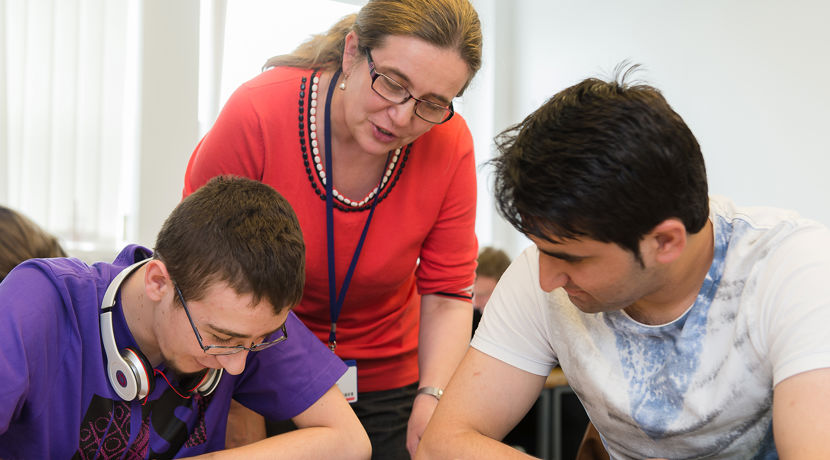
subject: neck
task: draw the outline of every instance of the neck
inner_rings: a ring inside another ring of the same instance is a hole
[[[327,152],[321,148],[321,159],[325,160],[325,155],[332,155],[332,167],[335,178],[334,185],[338,192],[352,199],[361,199],[377,186],[386,165],[386,155],[372,155],[364,151],[352,134],[346,122],[346,111],[343,92],[336,87],[332,95],[330,119],[332,140],[332,152]],[[332,80],[333,72],[324,72],[321,77],[318,87],[318,108],[325,107],[328,85],[338,85],[343,78],[342,73],[337,82]],[[318,117],[318,135],[321,140],[325,127],[325,117]]]
[[[689,236],[687,244],[680,257],[669,265],[661,276],[658,289],[629,306],[625,310],[632,318],[645,324],[655,325],[668,323],[678,318],[686,312],[695,302],[712,263],[714,255],[714,237],[712,223],[708,220],[703,229],[697,233]]]
[[[130,331],[139,348],[154,367],[162,363],[162,358],[152,326],[153,316],[156,307],[151,300],[147,298],[144,288],[144,282],[147,265],[144,265],[129,276],[123,283],[119,293],[124,316]]]

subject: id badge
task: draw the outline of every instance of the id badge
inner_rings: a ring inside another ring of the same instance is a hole
[[[347,370],[336,383],[346,399],[350,404],[357,402],[358,398],[357,379],[357,366],[355,360],[346,360],[344,361],[348,368]]]

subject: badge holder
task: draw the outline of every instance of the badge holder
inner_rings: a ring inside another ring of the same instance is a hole
[[[344,375],[337,381],[337,384],[347,401],[351,404],[357,402],[358,398],[357,379],[357,366],[355,360],[344,360],[348,368]]]

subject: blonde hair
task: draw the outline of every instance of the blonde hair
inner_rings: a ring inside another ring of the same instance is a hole
[[[56,237],[46,232],[25,216],[5,206],[0,206],[0,282],[16,266],[20,263],[31,258],[65,257],[66,255]]]
[[[440,48],[456,49],[468,66],[469,76],[459,95],[462,93],[481,66],[482,42],[481,25],[476,11],[468,0],[370,0],[358,13],[347,16],[340,20],[325,33],[314,35],[290,54],[275,56],[267,60],[263,69],[279,66],[336,70],[342,65],[346,35],[351,31],[357,32],[359,51],[380,47],[386,37],[392,35],[416,37]]]

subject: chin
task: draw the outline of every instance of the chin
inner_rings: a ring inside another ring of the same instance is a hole
[[[167,368],[169,369],[180,378],[185,378],[194,376],[199,374],[203,372],[207,368],[203,366],[196,362],[189,366],[183,366],[178,362],[172,361],[167,364]]]

